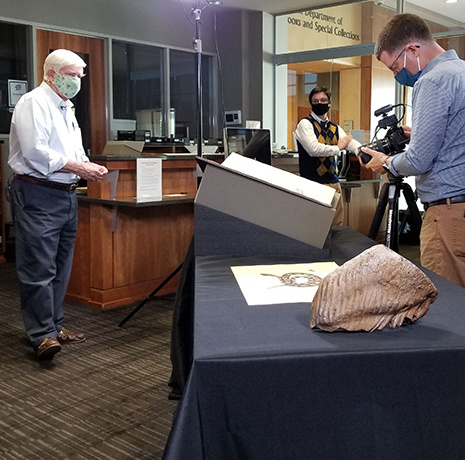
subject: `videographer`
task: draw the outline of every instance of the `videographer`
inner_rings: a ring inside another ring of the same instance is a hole
[[[436,43],[425,21],[418,16],[410,14],[399,14],[392,18],[382,31],[375,45],[375,55],[394,75],[399,84],[413,86],[412,107],[412,124],[411,131],[404,127],[405,136],[410,136],[409,148],[405,151],[392,156],[362,146],[362,151],[372,156],[366,167],[381,174],[388,171],[395,176],[416,176],[416,188],[425,210],[420,239],[421,264],[449,280],[465,287],[465,79],[465,62],[459,59],[454,50],[446,51]]]
[[[331,106],[331,93],[326,87],[317,86],[309,93],[309,100],[312,110],[311,115],[300,120],[295,131],[299,155],[299,172],[302,177],[321,183],[335,189],[341,195],[341,189],[337,172],[338,156],[341,150],[346,148],[355,152],[361,144],[357,141],[353,140],[351,136],[346,134],[342,128],[329,120],[327,115]],[[337,206],[332,225],[343,225],[343,205],[341,197]]]

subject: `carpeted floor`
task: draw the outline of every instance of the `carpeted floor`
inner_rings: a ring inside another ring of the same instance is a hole
[[[177,403],[168,399],[169,389],[167,385],[171,368],[169,358],[171,320],[174,297],[151,300],[122,327],[117,326],[137,304],[108,311],[96,311],[76,302],[67,301],[65,307],[65,325],[72,330],[84,331],[88,336],[85,343],[64,346],[51,362],[38,362],[25,337],[19,306],[19,298],[14,263],[0,264],[0,442],[0,456],[2,460],[19,459],[132,460],[161,458]]]

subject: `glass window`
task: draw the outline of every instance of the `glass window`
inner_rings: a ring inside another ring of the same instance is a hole
[[[342,126],[347,132],[351,132],[365,142],[371,140],[379,120],[373,113],[379,108],[397,102],[396,85],[392,73],[372,55],[367,53],[385,24],[396,14],[396,0],[385,0],[381,2],[368,1],[307,11],[278,17],[276,23],[277,63],[277,76],[282,75],[282,69],[287,68],[287,107],[277,106],[276,113],[277,124],[283,126],[287,122],[287,139],[277,139],[278,143],[287,144],[288,148],[294,147],[292,133],[298,121],[309,114],[308,94],[314,83],[328,87],[333,94],[332,106],[330,114],[331,119]],[[439,44],[445,49],[455,49],[460,58],[465,59],[465,36],[459,13],[446,15],[446,4],[435,3],[435,11],[424,10],[423,5],[415,5],[410,2],[406,4],[406,11],[420,15],[427,21]],[[409,124],[411,116],[410,109],[411,90],[402,86],[400,94],[407,106],[403,124]],[[277,91],[286,91],[283,80],[277,77]]]
[[[177,50],[167,50],[155,46],[143,45],[113,41],[113,122],[117,129],[137,130],[150,130],[151,137],[170,137],[195,138],[197,130],[197,69],[195,53]],[[203,103],[203,126],[204,138],[210,138],[212,129],[213,72],[212,57],[202,55]],[[164,81],[165,63],[169,62],[169,83]],[[169,101],[170,112],[168,117],[164,117],[165,101]]]
[[[173,50],[170,53],[170,106],[174,115],[174,125],[170,134],[187,139],[196,137],[197,99],[196,54]]]
[[[154,46],[132,44],[114,41],[112,45],[113,53],[113,119],[128,120],[127,128],[146,129],[151,131],[151,136],[161,136],[162,87],[162,49]]]
[[[27,42],[27,26],[4,23],[0,22],[0,120],[0,133],[9,133],[12,113],[12,109],[10,108],[8,80],[28,81],[26,52]]]
[[[170,50],[170,96],[172,115],[174,112],[174,132],[169,133],[179,137],[189,139],[193,139],[197,137],[197,65],[196,54],[174,50]],[[203,136],[205,140],[211,137],[211,107],[212,95],[211,90],[212,72],[211,68],[212,60],[211,56],[202,55],[202,62]]]
[[[441,1],[427,2],[427,6],[423,0],[411,0],[405,3],[405,12],[419,15],[421,17],[427,22],[433,34],[451,31],[459,31],[463,32],[465,21],[465,11],[460,1],[454,3],[450,1]]]

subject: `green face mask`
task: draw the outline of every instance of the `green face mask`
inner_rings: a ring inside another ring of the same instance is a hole
[[[57,72],[55,79],[53,83],[60,93],[67,98],[70,99],[77,95],[80,90],[81,85],[81,81],[79,77],[74,77],[64,76],[58,73]]]

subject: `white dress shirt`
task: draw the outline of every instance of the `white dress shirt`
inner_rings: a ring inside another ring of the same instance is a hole
[[[77,181],[80,177],[72,173],[60,172],[69,160],[80,162],[85,162],[89,161],[84,151],[80,129],[72,109],[73,104],[70,100],[63,101],[60,96],[53,91],[47,83],[43,82],[38,87],[21,97],[14,110],[11,124],[10,137],[10,151],[8,163],[16,174],[28,175],[47,180],[64,183],[72,183]]]
[[[337,145],[327,145],[319,142],[315,134],[313,124],[305,118],[298,123],[295,133],[296,138],[304,148],[309,155],[313,157],[322,157],[335,156],[339,155],[340,150]],[[353,138],[347,145],[346,149],[354,152],[355,153],[361,144]],[[347,135],[343,129],[338,125],[339,140]],[[311,115],[316,121],[322,123],[326,122],[312,112]]]

